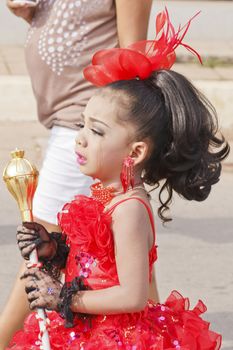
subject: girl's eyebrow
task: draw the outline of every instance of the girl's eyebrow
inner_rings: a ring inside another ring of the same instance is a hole
[[[102,124],[107,127],[110,128],[110,126],[105,123],[104,122],[92,117],[89,117],[89,120],[92,122],[96,122]],[[85,118],[85,114],[83,113],[81,113],[81,115],[83,118],[84,120]]]

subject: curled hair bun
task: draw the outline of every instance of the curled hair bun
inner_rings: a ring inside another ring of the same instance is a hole
[[[212,185],[218,182],[221,171],[221,161],[229,154],[229,145],[221,135],[217,135],[218,129],[216,111],[209,101],[195,88],[189,80],[179,73],[169,70],[160,70],[153,73],[147,80],[122,81],[111,84],[111,89],[125,91],[130,98],[131,104],[127,119],[136,125],[138,139],[150,138],[152,145],[152,150],[144,165],[144,182],[153,186],[162,183],[159,195],[161,205],[157,212],[163,221],[170,220],[163,215],[168,209],[172,198],[173,190],[186,199],[201,201],[207,198],[211,190]],[[167,199],[163,197],[167,191]]]
[[[166,70],[155,72],[150,79],[156,88],[159,87],[163,95],[165,112],[169,117],[167,132],[170,142],[165,143],[160,149],[159,159],[157,156],[156,162],[160,168],[157,180],[166,179],[160,191],[160,198],[161,206],[159,209],[159,215],[165,222],[166,220],[162,213],[167,210],[172,197],[172,191],[174,190],[180,195],[189,200],[203,201],[208,197],[212,186],[219,181],[222,166],[221,161],[226,157],[229,152],[229,146],[221,135],[218,139],[216,135],[218,129],[216,112],[214,108],[208,100],[182,75],[173,71]],[[166,202],[162,201],[162,193],[166,188],[168,195]],[[148,181],[152,183],[152,178]]]

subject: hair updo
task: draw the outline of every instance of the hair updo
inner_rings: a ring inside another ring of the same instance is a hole
[[[129,100],[128,113],[124,117],[124,121],[132,122],[136,126],[137,140],[149,138],[152,144],[152,149],[144,165],[143,180],[146,184],[159,187],[161,180],[164,180],[159,193],[159,198],[161,205],[158,210],[159,217],[165,222],[171,220],[163,215],[169,208],[172,197],[173,190],[186,199],[191,200],[203,201],[209,195],[212,185],[218,182],[221,171],[221,161],[229,154],[229,145],[221,135],[217,138],[216,134],[218,129],[216,111],[209,101],[182,75],[170,70],[161,70],[153,73],[147,80],[131,80],[115,82],[107,86],[112,90],[125,93]],[[167,198],[163,200],[164,191],[167,191]]]

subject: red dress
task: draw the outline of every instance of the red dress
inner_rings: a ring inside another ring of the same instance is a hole
[[[140,312],[109,315],[96,315],[92,317],[91,324],[78,318],[75,319],[75,324],[73,328],[65,328],[63,319],[54,311],[47,314],[50,320],[49,330],[51,346],[51,350],[115,350],[119,349],[126,350],[215,350],[220,348],[221,342],[221,336],[209,330],[209,323],[203,320],[199,315],[206,311],[205,305],[200,300],[193,310],[189,310],[189,300],[181,296],[177,291],[173,291],[164,304],[156,304],[149,300],[144,310]],[[70,250],[66,266],[65,278],[68,283],[78,276],[83,276],[86,284],[93,290],[101,289],[114,286],[119,284],[114,253],[114,243],[111,228],[111,215],[115,207],[121,203],[119,202],[109,210],[105,212],[105,208],[100,202],[85,196],[77,196],[74,201],[65,205],[62,211],[58,216],[60,225],[67,238]],[[40,349],[40,342],[38,338],[39,331],[38,322],[33,311],[25,320],[24,329],[15,334],[8,349],[21,350],[33,350]],[[150,274],[151,278],[152,265],[157,259],[155,244],[149,253]],[[148,211],[154,232],[153,217],[149,207],[139,198],[132,197],[125,200],[136,199],[143,203]]]

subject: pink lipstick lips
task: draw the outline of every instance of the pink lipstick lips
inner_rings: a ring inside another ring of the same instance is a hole
[[[77,157],[77,161],[79,165],[84,165],[87,161],[87,159],[79,153],[76,152]]]

